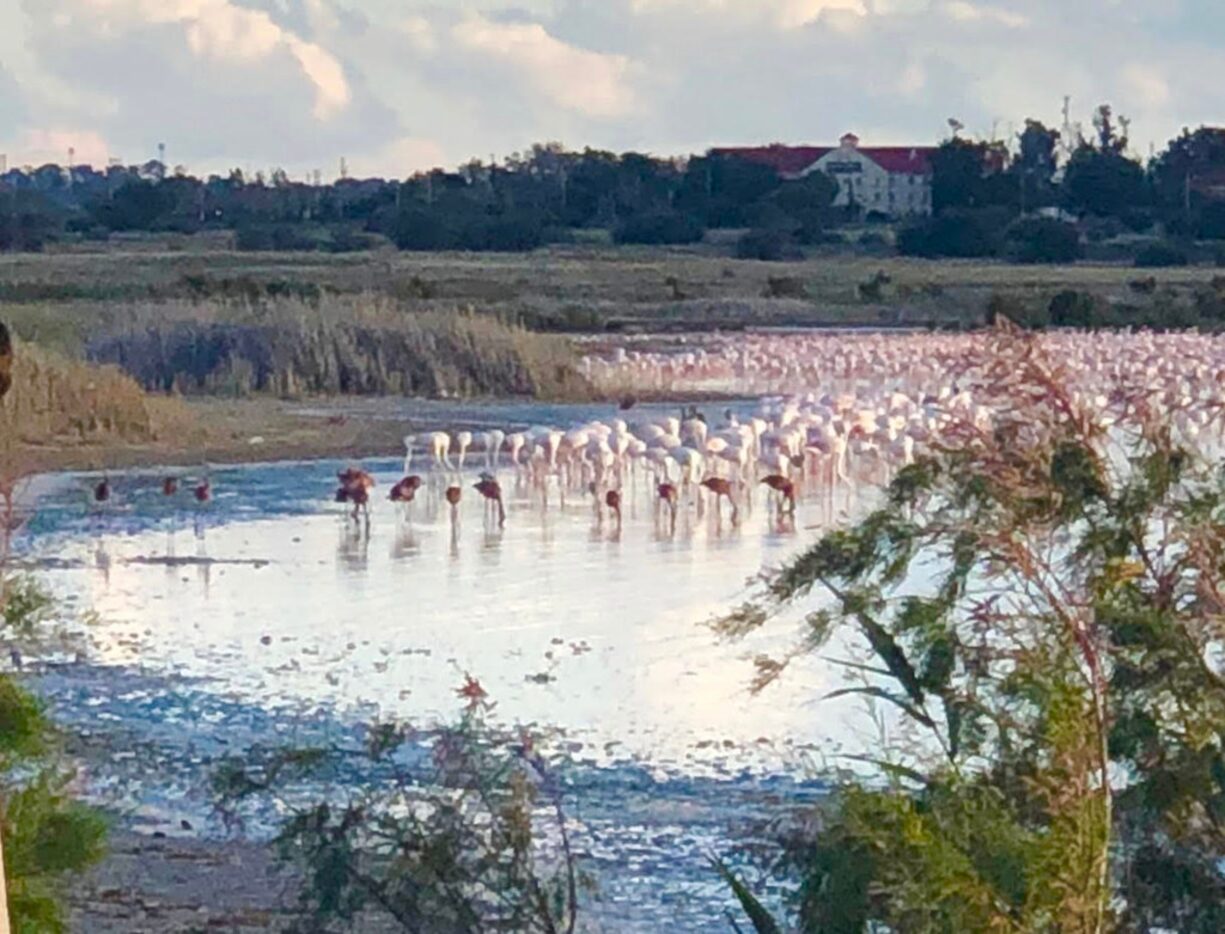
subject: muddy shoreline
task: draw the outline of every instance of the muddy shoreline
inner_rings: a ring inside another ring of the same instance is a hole
[[[290,401],[266,398],[241,400],[193,399],[185,403],[196,427],[189,434],[142,443],[62,443],[24,447],[21,461],[29,473],[113,470],[159,466],[192,468],[205,464],[241,464],[318,459],[404,456],[403,436],[421,431],[528,427],[535,422],[518,413],[534,408],[582,417],[624,415],[618,402],[541,402],[531,399],[437,400],[394,397],[327,398]],[[682,404],[718,406],[734,398],[712,394],[678,395],[660,399],[645,397],[636,401],[635,410],[656,409],[671,412]]]

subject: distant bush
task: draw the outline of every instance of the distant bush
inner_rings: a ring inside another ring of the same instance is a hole
[[[857,293],[861,301],[872,303],[884,301],[886,287],[892,283],[892,278],[883,271],[878,271],[869,279],[858,284]]]
[[[328,253],[344,253],[365,252],[376,249],[384,242],[378,235],[346,226],[337,225],[328,229],[328,237],[323,247]]]
[[[651,212],[634,216],[621,223],[614,231],[614,239],[617,243],[649,245],[682,244],[695,243],[703,238],[705,231],[701,223],[689,215],[678,212]]]
[[[993,210],[949,210],[937,216],[906,227],[899,233],[897,243],[899,252],[905,255],[929,258],[978,258],[996,255],[1000,251],[1002,240],[1000,232],[1007,223],[1007,213]]]
[[[1073,290],[1065,290],[1055,295],[1049,306],[1049,323],[1057,327],[1071,327],[1084,328],[1099,327],[1109,319],[1109,309],[1102,299],[1088,292]]]
[[[993,326],[1005,319],[1021,327],[1039,329],[1047,327],[1050,322],[1049,308],[1042,306],[1032,306],[1017,295],[999,292],[994,292],[989,299],[985,315],[987,326]]]
[[[770,277],[767,281],[767,285],[763,295],[768,298],[781,299],[807,299],[809,296],[806,283],[803,279],[796,277]]]
[[[1017,221],[1005,233],[1006,250],[1010,258],[1020,263],[1071,263],[1080,258],[1082,252],[1079,234],[1075,225],[1058,220],[1043,218],[1030,218]]]
[[[891,244],[889,240],[884,234],[874,231],[870,231],[861,235],[857,242],[858,246],[870,252],[878,254],[886,252],[891,248]]]
[[[409,209],[401,212],[396,219],[392,233],[392,240],[399,249],[407,251],[442,251],[457,248],[459,239],[458,232],[436,213],[420,209]]]
[[[1220,240],[1225,240],[1225,201],[1216,200],[1206,203],[1200,213],[1197,234],[1201,239]]]
[[[1179,267],[1188,265],[1189,259],[1185,251],[1171,243],[1154,243],[1143,248],[1136,254],[1134,265],[1138,268],[1158,268]]]
[[[14,214],[0,213],[0,251],[41,252],[52,236],[53,226],[45,216],[31,212]]]
[[[531,252],[544,244],[543,227],[531,218],[512,218],[490,217],[470,221],[462,227],[458,239],[458,248],[471,251],[516,252]]]
[[[742,259],[765,261],[780,261],[798,259],[802,255],[792,236],[784,231],[777,229],[758,229],[747,232],[739,239],[736,249],[736,256]]]
[[[801,243],[811,246],[845,246],[848,242],[845,236],[835,231],[819,230],[809,231],[801,230],[799,237]]]
[[[272,225],[243,225],[236,230],[235,245],[239,251],[248,251],[309,252],[317,250],[326,243],[326,234],[318,229],[288,224],[276,224]]]

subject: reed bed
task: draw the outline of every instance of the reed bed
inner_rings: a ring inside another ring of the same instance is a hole
[[[74,360],[52,351],[18,341],[15,345],[11,389],[0,404],[0,478],[20,474],[33,448],[102,446],[154,442],[186,429],[192,422],[185,408],[176,400],[150,397],[136,381],[115,366],[101,366]]]
[[[529,332],[521,327],[468,309],[412,311],[393,299],[374,296],[326,296],[316,301],[293,299],[253,302],[176,302],[127,305],[120,321],[113,313],[98,317],[99,332],[85,338],[84,352],[91,361],[119,366],[147,390],[187,394],[304,396],[309,395],[421,395],[435,397],[518,396],[558,399],[588,398],[592,390],[579,373],[576,354],[566,338]]]

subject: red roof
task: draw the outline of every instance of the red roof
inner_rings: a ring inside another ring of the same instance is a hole
[[[834,149],[830,147],[793,147],[776,144],[767,147],[717,148],[711,151],[713,155],[739,158],[772,168],[781,175],[798,175]]]
[[[790,146],[776,144],[764,147],[716,148],[711,151],[713,155],[736,157],[771,167],[781,175],[797,175],[831,152],[836,151],[834,147]],[[938,150],[934,147],[903,147],[858,147],[857,151],[871,159],[889,173],[923,175],[931,172],[931,156]]]

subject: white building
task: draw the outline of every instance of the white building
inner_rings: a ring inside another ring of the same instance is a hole
[[[815,171],[823,172],[838,183],[839,191],[834,203],[838,207],[856,206],[864,216],[873,213],[892,218],[930,214],[932,209],[932,180],[931,159],[936,147],[861,147],[859,138],[853,134],[843,136],[838,147],[785,146],[776,144],[766,147],[713,149],[712,155],[738,157],[774,168],[785,179],[801,178]]]

